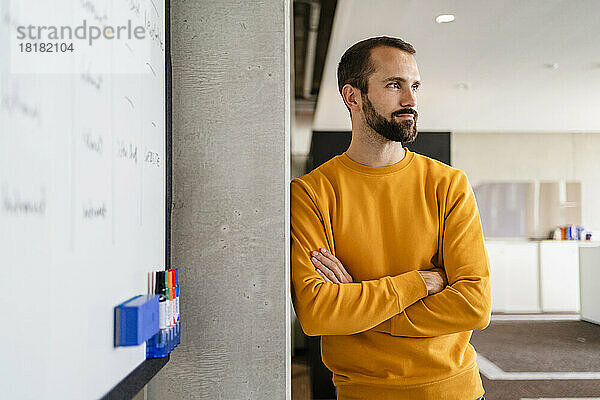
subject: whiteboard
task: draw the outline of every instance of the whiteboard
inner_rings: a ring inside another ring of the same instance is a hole
[[[116,305],[147,290],[146,272],[165,268],[165,183],[166,177],[164,0],[0,0],[0,268],[2,316],[5,326],[0,332],[0,340],[4,345],[0,361],[0,394],[5,399],[96,399],[107,393],[145,359],[145,346],[113,348],[113,310]],[[89,39],[49,40],[50,26],[75,27],[84,23],[89,27],[122,26],[143,26],[145,37],[100,38],[90,43]],[[45,42],[74,43],[74,51],[21,51],[21,43],[39,44]],[[19,27],[46,26],[46,37],[31,35],[19,40]]]

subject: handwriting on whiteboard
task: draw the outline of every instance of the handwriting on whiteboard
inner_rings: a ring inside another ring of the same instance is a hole
[[[98,135],[98,136],[94,137],[90,132],[87,132],[83,134],[83,141],[87,148],[90,150],[99,154],[102,154],[103,150],[103,141],[102,137]]]
[[[147,151],[145,155],[145,157],[144,161],[149,164],[153,166],[160,167],[160,157],[158,153],[151,151]]]
[[[13,90],[12,92],[7,94],[2,97],[2,101],[0,103],[0,107],[7,110],[10,113],[14,112],[18,112],[22,115],[30,119],[35,120],[39,123],[40,121],[40,115],[39,106],[28,103],[20,96],[17,90]]]
[[[129,9],[135,13],[137,15],[141,14],[140,13],[141,5],[139,0],[129,0]]]
[[[106,12],[102,12],[98,10],[97,10],[96,6],[92,1],[86,0],[81,0],[81,4],[83,8],[91,14],[95,21],[96,21],[100,24],[105,24],[105,23],[108,19]]]
[[[139,0],[129,0],[129,9],[137,16],[143,19],[143,25],[146,29],[146,33],[150,39],[158,43],[161,49],[164,50],[164,41],[162,29],[162,21],[159,20],[160,15],[158,9],[153,1],[149,0],[152,6],[153,10],[149,11],[144,8]]]
[[[135,106],[133,102],[128,96],[124,96],[124,99],[129,103],[132,108],[135,108]]]
[[[123,140],[117,139],[117,150],[116,154],[117,158],[122,159],[132,160],[136,165],[138,160],[138,146],[130,142]]]
[[[103,79],[102,75],[98,74],[92,74],[88,72],[86,72],[80,75],[83,81],[100,91],[102,88],[103,83]]]
[[[146,27],[146,31],[149,37],[160,45],[161,49],[164,49],[164,42],[161,27],[157,19],[153,18],[146,12],[144,15],[144,26]]]
[[[46,191],[44,187],[40,188],[39,193],[25,195],[16,189],[10,190],[5,185],[2,189],[2,208],[5,213],[12,215],[37,215],[41,216],[45,215],[46,209]]]
[[[83,220],[100,219],[106,219],[107,209],[105,204],[103,201],[101,204],[93,205],[89,202],[83,206]]]

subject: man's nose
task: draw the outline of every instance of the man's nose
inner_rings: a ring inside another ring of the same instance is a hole
[[[400,105],[403,107],[415,107],[417,103],[416,93],[411,89],[413,88],[408,88],[403,91],[401,99],[400,99],[402,104]]]

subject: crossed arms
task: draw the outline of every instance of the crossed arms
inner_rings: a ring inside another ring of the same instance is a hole
[[[327,283],[352,283],[354,278],[348,273],[340,260],[324,248],[320,248],[319,251],[311,251],[311,260],[317,269],[317,271]],[[443,269],[436,267],[431,270],[425,271],[418,271],[426,284],[428,295],[434,294],[441,291],[447,283],[447,278]]]
[[[417,337],[429,337],[484,328],[489,324],[491,305],[491,286],[489,280],[489,263],[484,243],[481,225],[473,192],[464,172],[458,171],[449,186],[444,216],[442,252],[445,276],[438,272],[439,279],[447,278],[448,285],[438,292],[429,285],[423,271],[414,270],[400,275],[388,276],[373,280],[354,282],[341,263],[337,274],[328,268],[338,279],[338,283],[328,283],[325,269],[318,270],[311,260],[311,252],[326,248],[332,262],[335,252],[332,233],[325,223],[314,192],[306,182],[296,179],[291,184],[291,202],[292,206],[291,231],[292,298],[299,321],[306,334],[311,336],[330,335],[351,335],[372,329],[396,336]]]

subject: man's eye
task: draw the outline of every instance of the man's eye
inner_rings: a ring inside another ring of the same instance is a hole
[[[419,89],[419,85],[413,85],[413,90],[416,91]]]
[[[400,88],[400,86],[398,82],[393,82],[389,84],[389,86],[397,88]]]

